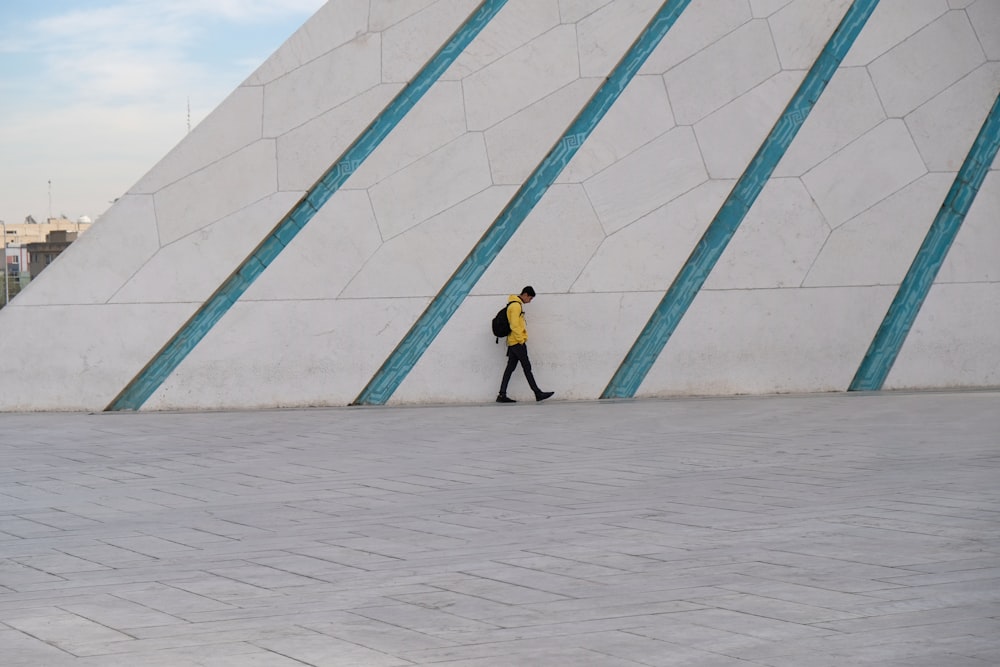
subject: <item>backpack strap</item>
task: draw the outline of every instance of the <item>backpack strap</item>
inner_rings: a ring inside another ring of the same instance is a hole
[[[520,302],[517,300],[512,300],[507,303],[507,304],[506,308],[509,314],[509,306]],[[499,344],[499,337],[495,337],[495,344]],[[508,317],[509,319],[509,315],[508,313]]]
[[[521,302],[517,300],[511,300],[513,301],[509,301],[506,307],[507,315],[509,321],[509,310],[510,306]],[[523,313],[523,303],[522,305],[522,315]]]

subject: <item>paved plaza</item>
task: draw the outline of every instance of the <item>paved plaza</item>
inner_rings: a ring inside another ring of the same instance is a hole
[[[1000,392],[722,398],[398,408],[349,408],[228,413],[0,414],[0,666],[395,666],[748,667],[983,667],[1000,665]]]

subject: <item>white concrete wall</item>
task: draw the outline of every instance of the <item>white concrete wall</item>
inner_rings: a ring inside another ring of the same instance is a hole
[[[234,408],[349,404],[355,398],[661,5],[660,0],[511,0],[427,94],[149,399],[143,409]],[[1000,87],[1000,3],[995,0],[883,0],[639,389],[640,395],[845,391]],[[391,403],[476,402],[494,398],[505,358],[486,324],[509,294],[530,283],[540,295],[528,308],[531,355],[540,384],[565,399],[598,398],[651,313],[851,3],[847,0],[694,0],[390,399]],[[0,410],[101,410],[111,401],[277,223],[479,3],[474,0],[331,0],[31,286],[0,313],[0,334],[6,341],[37,331],[53,331],[51,352],[39,358],[0,354],[0,372],[28,378],[15,392],[4,386]],[[886,389],[1000,386],[1000,177],[995,163],[888,378]],[[515,398],[530,396],[519,370],[510,388]]]

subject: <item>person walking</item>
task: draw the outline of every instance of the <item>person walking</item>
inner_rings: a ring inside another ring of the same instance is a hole
[[[535,291],[531,285],[523,287],[520,295],[512,294],[508,297],[507,315],[510,326],[510,333],[507,337],[507,362],[496,403],[512,403],[517,402],[507,396],[508,385],[516,366],[520,363],[528,383],[533,392],[537,401],[543,401],[555,394],[551,391],[543,391],[538,387],[532,372],[526,344],[528,337],[524,315],[523,305],[531,302],[535,296]]]

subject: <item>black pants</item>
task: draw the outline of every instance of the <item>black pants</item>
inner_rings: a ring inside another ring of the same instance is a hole
[[[538,394],[540,390],[533,376],[531,369],[531,363],[529,359],[526,344],[508,345],[507,352],[508,361],[504,372],[500,389],[500,394],[506,395],[509,382],[514,371],[518,363],[520,363],[528,383],[533,392]]]

